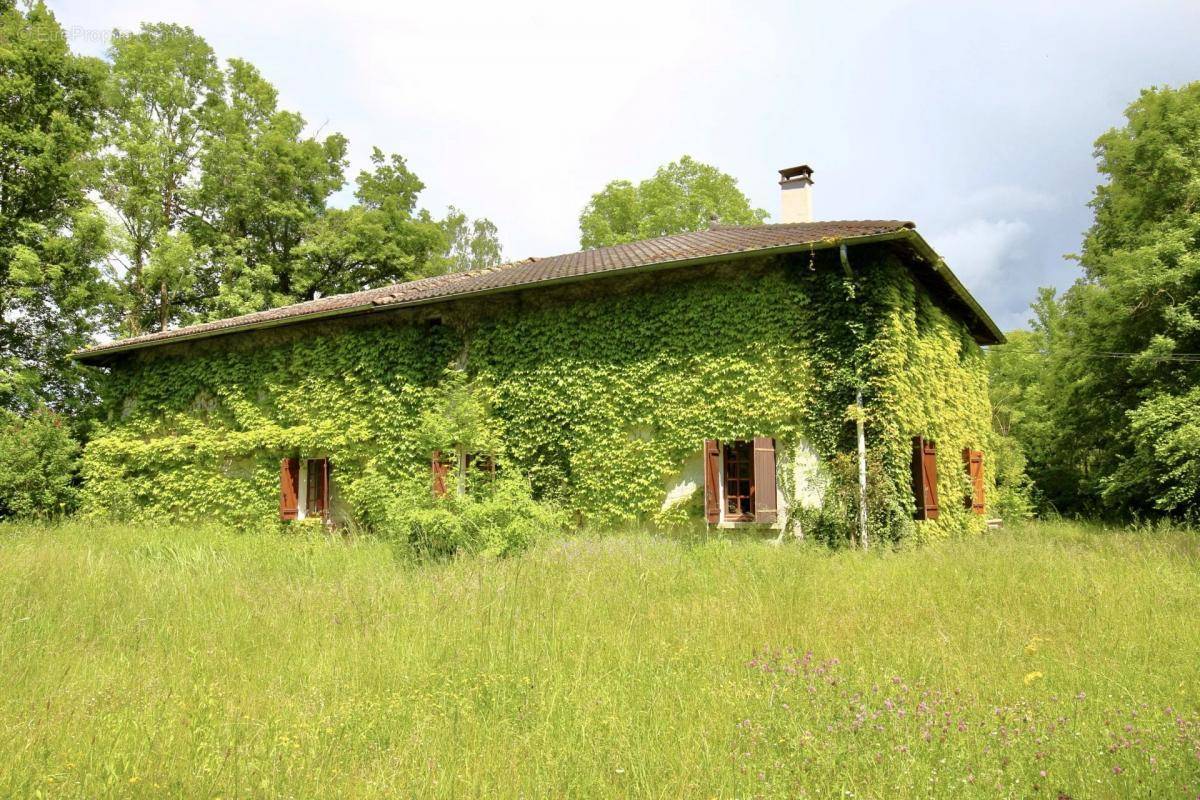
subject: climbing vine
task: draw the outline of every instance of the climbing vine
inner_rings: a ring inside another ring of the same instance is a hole
[[[907,269],[884,248],[855,248],[853,281],[846,277],[833,250],[780,261],[753,259],[623,280],[619,292],[597,283],[446,306],[438,318],[395,315],[366,324],[341,323],[233,337],[139,356],[113,369],[108,384],[109,422],[85,450],[83,504],[94,513],[137,517],[212,518],[256,524],[277,518],[279,458],[315,453],[331,458],[339,497],[357,522],[370,526],[391,493],[429,480],[429,437],[439,410],[434,399],[450,374],[484,391],[490,416],[488,447],[502,450],[505,466],[528,477],[537,495],[551,499],[588,525],[657,519],[669,484],[706,438],[729,440],[773,435],[787,452],[801,441],[829,463],[854,451],[854,426],[845,413],[859,385],[864,389],[867,434],[879,497],[872,515],[892,538],[912,534],[908,451],[911,435],[938,439],[943,519],[915,526],[923,537],[979,526],[955,501],[967,488],[958,459],[962,446],[986,448],[990,415],[982,353],[961,327],[917,287]]]

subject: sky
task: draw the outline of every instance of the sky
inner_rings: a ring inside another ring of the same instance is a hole
[[[77,52],[103,55],[111,31],[162,20],[187,25],[208,40],[220,57],[249,59],[279,88],[282,106],[302,113],[315,133],[341,132],[351,140],[351,175],[367,165],[372,146],[402,154],[427,187],[420,202],[440,217],[448,204],[497,223],[507,259],[554,255],[579,249],[578,215],[590,196],[614,178],[640,180],[685,153],[733,175],[755,206],[779,212],[778,169],[805,162],[814,168],[814,216],[818,219],[910,219],[1004,330],[1025,326],[1037,286],[1067,287],[1079,271],[1065,255],[1076,252],[1092,217],[1087,204],[1099,180],[1092,148],[1096,137],[1122,122],[1124,109],[1147,86],[1178,85],[1200,78],[1200,3],[1196,0],[981,2],[967,0],[713,3],[700,1],[610,0],[604,3],[527,0],[476,3],[288,0],[48,0]]]

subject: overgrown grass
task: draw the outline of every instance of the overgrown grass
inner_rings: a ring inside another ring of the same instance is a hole
[[[641,535],[553,541],[517,558],[419,565],[402,563],[386,545],[197,530],[75,525],[52,528],[0,528],[0,795],[266,797],[832,796],[1195,797],[1200,791],[1200,544],[1192,533],[1103,531],[1064,524],[1038,526],[906,552],[844,553],[750,541],[681,542]]]

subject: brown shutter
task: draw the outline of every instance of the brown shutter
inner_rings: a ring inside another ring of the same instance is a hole
[[[970,493],[967,495],[965,505],[976,514],[981,515],[985,514],[985,498],[983,456],[983,451],[966,448],[963,452],[964,465],[969,476],[971,487]]]
[[[330,506],[329,483],[330,461],[326,458],[320,460],[321,470],[321,479],[322,483],[321,496],[322,500],[320,509],[323,520],[328,521],[330,514]]]
[[[432,482],[432,493],[435,498],[443,498],[447,496],[446,479],[448,467],[441,462],[441,451],[433,451],[431,462]]]
[[[293,458],[283,458],[280,463],[280,520],[295,520],[298,515],[299,459]]]
[[[912,467],[913,479],[913,488],[916,505],[915,518],[919,520],[933,520],[939,517],[937,485],[936,443],[920,437],[914,437],[912,441],[913,445]]]
[[[720,522],[720,486],[719,481],[720,459],[720,446],[718,440],[706,439],[704,443],[704,452],[703,456],[704,466],[705,512],[707,522],[714,524]]]
[[[755,437],[753,444],[754,494],[755,522],[765,524],[776,522],[778,517],[777,498],[777,485],[775,439],[767,437]]]

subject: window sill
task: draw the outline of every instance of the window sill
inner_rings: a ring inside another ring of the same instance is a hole
[[[717,523],[715,527],[719,529],[769,529],[780,530],[783,526],[783,522],[767,523],[759,523],[752,521],[728,521]]]

